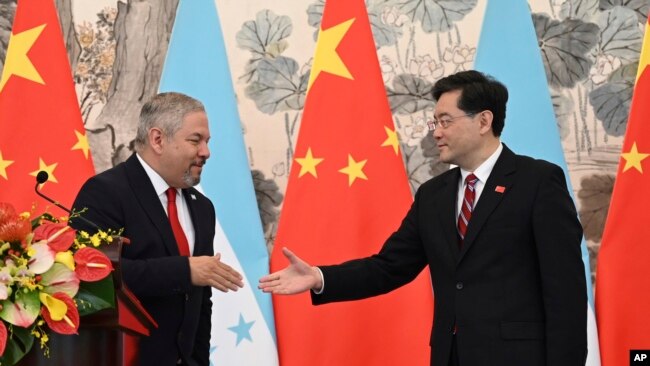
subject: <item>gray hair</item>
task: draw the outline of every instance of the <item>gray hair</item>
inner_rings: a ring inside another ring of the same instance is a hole
[[[156,127],[160,128],[167,138],[171,138],[182,126],[183,118],[188,114],[194,112],[205,112],[204,105],[199,101],[191,97],[181,93],[173,92],[167,92],[158,94],[144,104],[141,110],[135,141],[135,150],[139,151],[148,144],[148,134],[150,129]]]

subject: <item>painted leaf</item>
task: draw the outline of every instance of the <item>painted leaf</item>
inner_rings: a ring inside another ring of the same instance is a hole
[[[40,308],[40,302],[37,291],[25,293],[21,291],[17,291],[15,295],[15,300],[14,302],[7,300],[0,302],[2,308],[0,311],[0,318],[11,324],[21,327],[27,327],[33,324],[38,316]]]
[[[594,16],[598,13],[598,6],[599,0],[566,0],[562,5],[559,14],[562,19],[568,18],[577,19],[587,22],[591,21]]]
[[[633,61],[638,60],[642,42],[643,34],[639,27],[636,15],[633,10],[618,6],[601,13],[597,23],[601,30],[601,34],[599,42],[599,49],[605,54],[615,56],[628,61]]]
[[[639,23],[645,24],[647,20],[647,16],[650,10],[650,3],[646,0],[600,0],[600,10],[607,10],[613,7],[618,6],[623,6],[634,11]]]
[[[283,200],[283,196],[276,182],[271,179],[266,179],[262,171],[255,169],[251,171],[255,190],[256,198],[260,215],[265,233],[273,224],[277,224],[278,218],[280,212],[278,208],[281,204]]]
[[[577,195],[580,202],[580,220],[584,228],[584,234],[586,239],[598,242],[601,241],[606,218],[609,208],[615,177],[610,174],[596,174],[584,177],[581,181],[581,185]]]
[[[46,240],[47,244],[57,252],[68,250],[74,242],[77,232],[66,224],[60,223],[43,223],[34,230],[34,241]]]
[[[265,57],[270,46],[284,40],[289,37],[292,31],[292,26],[291,19],[287,16],[278,16],[270,10],[266,9],[257,12],[255,21],[248,21],[244,22],[241,29],[236,33],[236,40],[239,47],[247,50],[260,57]]]
[[[56,293],[51,296],[57,300],[61,301],[66,306],[65,313],[60,321],[54,320],[52,314],[47,306],[43,306],[41,310],[42,316],[50,329],[55,332],[61,334],[76,334],[80,323],[80,319],[79,314],[72,298],[63,293]]]
[[[86,247],[77,251],[74,256],[76,267],[75,272],[80,280],[91,282],[98,281],[109,275],[113,269],[110,259],[103,253],[97,249]]]
[[[540,46],[546,74],[550,84],[554,86],[572,87],[578,82],[587,79],[593,61],[588,57],[588,53],[593,49],[597,42],[599,29],[596,24],[588,23],[575,19],[566,19],[561,22],[552,19],[546,14],[537,13],[532,16]]]
[[[75,271],[71,270],[65,265],[58,263],[54,263],[52,267],[47,272],[43,273],[40,283],[44,287],[42,291],[51,294],[61,292],[66,294],[71,297],[74,297],[77,293],[79,289],[79,285],[80,281]]]
[[[432,85],[426,81],[416,76],[409,74],[401,74],[394,78],[392,84],[392,88],[387,86],[387,93],[391,109],[394,113],[405,114],[411,114],[429,107],[433,107],[434,105],[431,94]]]
[[[607,134],[614,136],[623,136],[627,126],[627,119],[631,103],[637,64],[635,63],[624,66],[620,68],[610,75],[609,82],[593,90],[589,94],[589,100],[594,109],[596,116],[602,123]]]
[[[394,45],[402,35],[402,28],[394,25],[384,23],[381,18],[381,9],[369,7],[368,12],[369,19],[371,26],[371,30],[375,43],[376,48],[381,48],[379,47]]]
[[[293,59],[280,56],[274,59],[265,59],[260,61],[258,67],[258,81],[253,82],[247,86],[245,91],[247,96],[253,100],[260,111],[267,114],[272,114],[281,110],[302,110],[306,93],[309,72],[301,76],[297,74],[298,68],[297,62]]]
[[[292,31],[292,26],[291,19],[286,16],[277,16],[271,11],[266,9],[257,13],[255,21],[245,21],[236,36],[237,43],[240,48],[248,50],[252,53],[252,57],[246,67],[246,73],[243,77],[246,82],[257,81],[258,72],[257,67],[259,62],[264,59],[278,57],[288,46],[287,39]]]
[[[453,28],[455,22],[460,20],[476,6],[478,0],[431,0],[427,1],[417,0],[406,0],[398,3],[398,9],[409,16],[413,22],[420,22],[425,33],[440,32],[446,32]]]

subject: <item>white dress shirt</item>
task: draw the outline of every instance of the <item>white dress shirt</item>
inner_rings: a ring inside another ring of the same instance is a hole
[[[475,198],[472,206],[475,207],[483,190],[484,186],[492,171],[503,149],[502,143],[501,142],[493,154],[480,165],[473,173],[460,168],[461,176],[458,185],[458,189],[456,211],[456,218],[459,215],[464,197],[465,184],[465,180],[468,175],[472,173],[479,179],[475,184],[474,188],[475,194]]]
[[[180,223],[188,242],[190,253],[193,253],[195,238],[195,233],[188,207],[185,198],[180,189],[177,188],[176,203]],[[161,176],[136,153],[137,157],[154,187],[156,193],[163,207],[168,216],[167,207],[168,201],[166,193],[167,189],[170,187]]]

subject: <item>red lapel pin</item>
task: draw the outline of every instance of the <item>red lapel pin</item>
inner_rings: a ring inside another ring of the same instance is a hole
[[[505,187],[503,186],[497,185],[495,188],[495,192],[502,193],[506,192],[505,191]]]

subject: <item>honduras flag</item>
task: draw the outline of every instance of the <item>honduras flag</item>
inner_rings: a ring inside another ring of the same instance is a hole
[[[202,174],[202,185],[206,194],[214,203],[217,219],[214,249],[221,254],[224,262],[232,266],[244,276],[244,287],[238,291],[225,293],[213,290],[213,308],[210,359],[213,365],[278,365],[271,297],[257,289],[258,278],[268,273],[269,261],[261,224],[248,162],[219,20],[214,0],[180,0],[159,91],[176,91],[192,96],[204,103],[209,121],[212,138],[209,144],[211,156]]]
[[[475,69],[493,76],[507,86],[509,91],[509,101],[507,107],[507,119],[502,138],[514,151],[552,162],[563,168],[569,189],[572,194],[571,185],[545,73],[528,3],[526,0],[488,0],[479,41],[475,63]],[[588,304],[588,353],[587,366],[600,366],[600,359],[597,330],[595,321],[589,261],[589,257],[584,239],[582,245],[582,254],[587,282]]]

